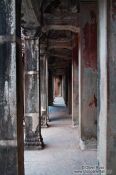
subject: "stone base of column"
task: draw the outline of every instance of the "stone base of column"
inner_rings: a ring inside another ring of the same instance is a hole
[[[49,117],[49,114],[47,114],[47,122],[50,122],[51,121]]]
[[[88,150],[97,150],[97,140],[94,138],[90,138],[92,139],[84,140],[80,139],[79,146],[82,151],[90,149]]]
[[[78,127],[79,126],[79,122],[77,121],[72,120],[72,127]]]
[[[47,120],[47,116],[46,111],[42,111],[41,126],[43,128],[47,128],[48,127]]]
[[[41,128],[48,128],[50,126],[46,123],[42,123]]]
[[[26,138],[25,139],[25,149],[28,150],[37,150],[45,148],[44,147],[43,139],[41,135],[37,134],[39,135],[35,135],[34,137],[34,135],[30,137]]]

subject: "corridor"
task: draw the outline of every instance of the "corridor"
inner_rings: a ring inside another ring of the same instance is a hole
[[[67,108],[62,106],[61,107],[57,106],[51,107],[49,107],[50,120],[49,124],[49,128],[46,128],[42,129],[42,133],[45,146],[44,150],[38,151],[25,151],[25,175],[81,175],[85,172],[81,171],[83,165],[85,169],[87,167],[85,166],[92,167],[96,168],[96,151],[91,149],[92,150],[89,150],[81,151],[79,147],[79,141],[78,128],[76,127],[72,127],[72,124],[70,116],[68,114]],[[59,98],[61,102],[62,101],[60,96]],[[57,102],[58,98],[54,100]],[[89,173],[89,175],[91,175],[94,173]],[[90,170],[89,168],[88,171]]]
[[[0,175],[116,175],[116,77],[116,0],[8,0],[0,0]]]

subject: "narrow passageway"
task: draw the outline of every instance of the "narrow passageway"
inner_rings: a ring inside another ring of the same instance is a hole
[[[0,0],[0,175],[116,175],[116,77],[116,0]]]
[[[67,108],[62,106],[51,106],[53,107],[49,107],[49,111],[50,119],[49,128],[46,128],[42,129],[42,133],[45,145],[45,149],[36,151],[25,151],[25,175],[74,175],[83,174],[83,170],[81,173],[82,167],[83,166],[90,166],[95,167],[97,163],[96,162],[96,151],[94,150],[89,150],[81,151],[79,148],[79,141],[78,128],[76,127],[72,127],[72,122],[70,117],[68,114]],[[91,175],[94,173],[89,173],[89,175]]]

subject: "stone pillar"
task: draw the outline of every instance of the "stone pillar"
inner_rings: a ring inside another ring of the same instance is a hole
[[[0,174],[3,175],[13,175],[24,174],[24,160],[23,156],[24,152],[23,145],[23,98],[22,77],[22,69],[21,50],[20,21],[21,13],[20,15],[21,9],[21,1],[17,1],[13,0],[9,1],[1,0],[0,3]],[[16,43],[16,38],[18,42]],[[17,18],[16,16],[17,13]]]
[[[61,95],[64,99],[65,94],[64,93],[64,76],[62,76],[61,85]]]
[[[55,90],[55,85],[56,79],[53,75],[53,99],[55,99],[55,93],[56,95]]]
[[[69,114],[72,115],[72,68],[73,67],[69,66],[68,79],[68,106]],[[71,64],[70,63],[70,65],[71,65]]]
[[[116,1],[114,0],[110,1],[106,0],[101,1],[99,0],[99,14],[98,21],[99,19],[98,34],[98,54],[99,60],[98,64],[99,68],[99,103],[100,101],[99,109],[98,114],[99,112],[98,127],[98,158],[99,166],[104,168],[104,173],[101,174],[106,175],[110,174],[115,175],[116,173],[116,164],[115,166],[116,158],[116,79],[115,81],[116,73],[116,47],[115,49],[116,43]]]
[[[48,107],[47,98],[47,82],[46,84],[47,78],[47,71],[48,71],[46,67],[47,65],[46,66],[47,62],[46,52],[45,48],[46,50],[45,46],[40,45],[40,62],[41,76],[40,75],[41,81],[41,126],[44,127],[48,127],[47,121],[48,115],[48,109],[47,105]]]
[[[66,75],[62,75],[62,96],[64,99],[66,105],[66,87],[67,89],[66,80]]]
[[[49,115],[48,102],[48,56],[46,54],[46,104],[47,116],[47,120],[49,123]]]
[[[80,100],[81,105],[81,109],[79,109],[81,118],[80,119],[80,124],[79,122],[80,128],[80,136],[82,140],[79,142],[83,141],[86,145],[89,139],[89,142],[94,140],[94,144],[96,142],[97,132],[97,20],[96,13],[97,6],[96,2],[87,3],[83,2],[80,7],[80,12],[81,12],[80,16],[81,36],[81,60],[80,58],[81,64],[81,68],[79,68],[81,72],[81,77],[79,80],[81,88],[81,94],[79,94],[79,100],[81,97],[81,102]]]
[[[65,97],[66,95],[65,100],[66,105],[68,108],[68,89],[69,91],[68,86],[68,71],[69,67],[67,67],[66,73],[65,78],[66,76],[65,85]]]
[[[62,96],[62,76],[59,76],[59,81],[58,86],[59,92],[59,96]]]
[[[49,69],[48,78],[48,105],[51,106],[53,105],[53,78],[52,73]]]
[[[72,59],[72,124],[73,126],[77,126],[78,125],[79,111],[78,107],[79,103],[78,99],[79,97],[78,87],[79,83],[78,78],[78,35],[74,36],[73,42],[73,46]]]
[[[40,96],[40,70],[39,51],[39,41],[38,39],[28,38],[30,39],[25,39],[25,80],[25,148],[28,149],[41,149],[43,146],[43,140],[41,134],[41,111],[40,107],[41,103]]]

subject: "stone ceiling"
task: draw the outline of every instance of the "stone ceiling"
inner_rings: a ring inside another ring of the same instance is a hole
[[[49,64],[49,68],[53,70],[52,71],[56,72],[60,72],[61,69],[62,73],[64,72],[68,65],[71,61],[72,55],[72,40],[75,34],[79,33],[79,0],[22,0],[22,26],[25,30],[25,33],[35,35],[40,34],[40,32],[44,33],[47,38],[47,49]]]

